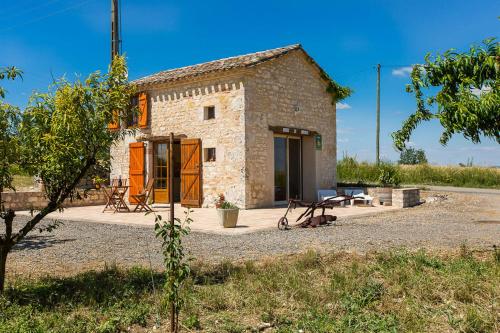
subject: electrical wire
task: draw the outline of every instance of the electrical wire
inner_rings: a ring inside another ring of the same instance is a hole
[[[22,23],[17,24],[1,29],[0,28],[0,33],[31,24],[45,19],[54,16],[68,11],[82,6],[96,0],[87,0],[73,5],[54,12],[48,14],[43,16],[32,19]]]
[[[62,1],[60,0],[53,0],[49,1],[43,2],[35,6],[32,6],[19,11],[20,12],[13,12],[12,10],[8,10],[4,12],[1,16],[0,20],[5,20],[24,15],[27,13],[35,11],[44,7],[46,7],[53,4]]]

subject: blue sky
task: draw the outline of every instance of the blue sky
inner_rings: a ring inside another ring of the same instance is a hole
[[[301,1],[156,1],[122,0],[122,26],[123,50],[127,53],[131,79],[162,70],[296,43],[300,43],[335,80],[354,89],[356,93],[346,101],[348,108],[338,111],[338,153],[340,157],[345,152],[362,160],[374,160],[375,142],[376,63],[382,63],[381,96],[381,158],[395,160],[399,157],[392,147],[390,135],[414,109],[414,98],[405,92],[405,85],[409,80],[405,67],[421,62],[426,52],[441,52],[449,48],[465,50],[472,44],[492,36],[500,37],[500,1],[483,0],[474,5],[469,1]],[[44,91],[52,77],[85,75],[97,69],[106,70],[109,59],[109,34],[110,0],[27,0],[9,1],[3,0],[0,9],[0,66],[14,65],[24,70],[24,81],[6,84],[9,102],[23,106],[33,90]],[[457,134],[445,148],[438,143],[441,130],[436,122],[419,126],[411,140],[411,145],[425,150],[431,163],[440,164],[455,164],[472,158],[477,165],[500,165],[500,145],[486,138],[479,146],[468,142]]]

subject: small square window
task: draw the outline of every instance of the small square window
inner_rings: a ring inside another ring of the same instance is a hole
[[[215,106],[207,106],[205,107],[204,108],[204,120],[215,119]]]
[[[205,148],[204,160],[206,162],[215,162],[216,160],[216,148]]]

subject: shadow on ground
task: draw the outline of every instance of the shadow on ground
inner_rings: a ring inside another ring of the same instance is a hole
[[[42,235],[38,236],[28,236],[19,243],[14,246],[13,251],[33,250],[37,250],[50,247],[59,244],[75,241],[77,239],[56,239],[55,236],[49,235]]]

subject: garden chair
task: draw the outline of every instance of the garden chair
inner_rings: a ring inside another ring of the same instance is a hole
[[[152,208],[148,205],[148,201],[150,196],[153,191],[154,182],[154,178],[149,178],[146,186],[141,192],[141,193],[130,196],[137,201],[137,204],[133,212],[140,212],[143,210],[147,212],[148,211],[152,211]]]

